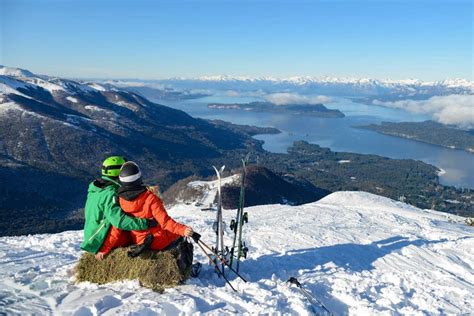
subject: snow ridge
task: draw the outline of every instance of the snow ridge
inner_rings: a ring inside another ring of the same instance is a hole
[[[206,263],[206,257],[195,247],[195,259],[205,264],[199,278],[187,280],[186,284],[159,294],[140,287],[135,280],[100,286],[88,283],[74,284],[73,269],[81,253],[79,246],[82,236],[81,230],[52,234],[0,238],[0,311],[9,314],[146,314],[150,315],[199,313],[216,315],[229,314],[290,314],[309,315],[313,312],[304,297],[284,282],[291,276],[296,276],[312,294],[320,300],[336,315],[426,315],[469,314],[474,308],[474,228],[461,224],[461,218],[447,214],[428,210],[421,210],[405,204],[364,192],[336,192],[317,202],[299,206],[267,205],[248,208],[249,222],[244,228],[244,236],[249,246],[249,257],[241,265],[242,273],[250,282],[244,283],[239,279],[229,275],[238,292],[233,293]],[[216,217],[214,211],[201,211],[199,207],[183,204],[174,206],[169,212],[175,219],[191,226],[201,234],[204,241],[211,243],[215,236],[211,226]],[[224,210],[224,219],[228,224],[235,215],[235,210]],[[227,226],[225,243],[230,244],[231,234]]]
[[[176,77],[168,79],[163,79],[163,81],[189,81],[220,82],[250,82],[254,83],[261,82],[265,82],[279,84],[309,85],[314,84],[334,84],[368,86],[380,86],[388,88],[393,88],[399,86],[415,86],[417,87],[438,86],[454,88],[463,88],[471,90],[474,94],[474,82],[466,79],[460,78],[447,79],[438,81],[424,81],[417,79],[402,79],[398,80],[392,79],[384,79],[362,78],[353,77],[307,76],[296,76],[284,78],[270,77],[256,77],[240,76],[218,75],[212,76],[204,76],[187,78],[185,77]]]

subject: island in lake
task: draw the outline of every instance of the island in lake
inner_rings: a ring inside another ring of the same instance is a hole
[[[269,102],[258,102],[242,103],[212,103],[208,104],[208,109],[216,109],[239,110],[259,112],[284,113],[287,113],[295,115],[308,115],[316,117],[333,118],[341,118],[346,116],[341,111],[332,109],[329,109],[322,104],[295,104],[279,105]]]
[[[474,130],[467,131],[451,126],[446,125],[432,121],[425,121],[423,122],[383,122],[379,125],[375,124],[371,124],[366,126],[356,126],[359,128],[369,129],[377,132],[383,134],[405,138],[453,149],[460,149],[474,154]]]

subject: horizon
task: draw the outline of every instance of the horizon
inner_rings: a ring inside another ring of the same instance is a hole
[[[77,79],[138,80],[162,80],[178,78],[190,79],[213,76],[246,77],[254,78],[267,77],[282,79],[294,77],[320,77],[389,80],[417,79],[425,82],[455,79],[473,80],[472,42],[472,1],[390,1],[382,3],[374,1],[274,1],[239,2],[191,1],[176,2],[143,0],[131,2],[105,0],[100,2],[87,0],[81,2],[50,0],[3,0],[0,4],[1,27],[0,38],[0,64],[27,69],[34,73]]]
[[[416,81],[426,83],[432,83],[455,80],[462,80],[474,83],[474,79],[470,79],[458,77],[447,78],[436,80],[425,80],[417,78],[403,78],[399,79],[387,78],[362,77],[348,76],[341,76],[339,77],[327,75],[323,76],[300,75],[296,75],[284,77],[266,76],[235,76],[226,74],[204,75],[196,77],[186,77],[182,76],[176,77],[152,78],[124,77],[115,77],[111,78],[105,77],[89,77],[67,76],[62,76],[46,73],[38,73],[26,68],[0,64],[1,67],[24,70],[29,71],[35,75],[41,76],[45,76],[53,78],[62,78],[72,80],[76,80],[87,81],[85,80],[98,81],[106,80],[115,81],[127,81],[125,80],[134,81],[166,81],[177,80],[190,81],[195,80],[210,81],[227,80],[225,79],[234,80],[272,80],[279,81],[295,79],[313,79],[320,80],[329,79],[352,80],[370,80],[384,82],[397,81],[395,82],[410,81]]]

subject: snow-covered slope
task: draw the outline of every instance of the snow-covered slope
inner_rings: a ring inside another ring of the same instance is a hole
[[[219,181],[217,179],[212,181],[193,181],[187,184],[187,186],[193,188],[198,191],[202,192],[202,195],[196,197],[194,201],[184,201],[187,202],[193,202],[199,206],[200,205],[207,207],[213,204],[216,199],[218,189],[218,185]],[[235,175],[231,176],[221,179],[221,186],[225,186],[227,184],[235,183],[240,181],[240,174]]]
[[[295,276],[336,315],[389,315],[396,314],[417,315],[468,314],[474,310],[474,228],[463,225],[460,218],[437,212],[422,210],[378,196],[361,192],[337,192],[317,202],[296,207],[281,205],[271,205],[248,208],[250,220],[243,230],[249,246],[249,258],[240,266],[249,283],[230,277],[238,292],[234,292],[205,264],[199,279],[190,279],[186,284],[159,294],[140,287],[133,281],[100,286],[86,283],[74,285],[73,268],[80,255],[81,231],[73,231],[52,235],[41,235],[0,238],[0,313],[15,314],[74,314],[78,315],[115,314],[191,314],[270,313],[311,314],[311,309],[304,297],[284,283],[291,276]],[[216,213],[199,211],[198,207],[179,205],[170,210],[171,215],[203,234],[202,239],[211,243],[215,236],[211,227]],[[224,219],[228,223],[235,214],[234,210],[224,210]],[[194,257],[202,263],[206,262],[204,255],[197,248]],[[227,245],[231,237],[228,230]]]

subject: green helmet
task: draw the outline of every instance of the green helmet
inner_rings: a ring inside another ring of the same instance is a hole
[[[118,177],[122,166],[127,160],[124,157],[120,156],[111,156],[104,160],[104,161],[102,165],[102,174],[103,176],[112,177]]]

